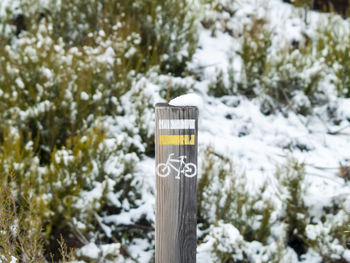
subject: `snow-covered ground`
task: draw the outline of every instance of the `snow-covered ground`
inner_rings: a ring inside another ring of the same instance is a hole
[[[202,152],[207,146],[211,146],[216,152],[231,158],[239,171],[245,171],[249,183],[254,185],[259,184],[267,180],[273,182],[276,167],[285,163],[288,158],[292,157],[305,164],[307,188],[305,202],[314,215],[322,213],[322,208],[330,204],[333,199],[340,196],[346,196],[350,194],[350,189],[343,179],[337,176],[339,165],[350,159],[350,99],[332,98],[332,102],[337,110],[337,116],[340,121],[336,126],[327,116],[327,110],[326,106],[315,108],[314,114],[307,116],[300,115],[291,111],[286,114],[278,113],[267,116],[261,113],[259,99],[250,100],[242,96],[227,96],[220,98],[211,97],[207,95],[208,85],[215,77],[215,73],[220,69],[227,73],[229,63],[228,59],[237,47],[237,38],[222,30],[222,26],[218,23],[215,35],[208,29],[201,28],[199,46],[190,65],[191,69],[198,72],[201,76],[201,80],[196,82],[194,90],[202,99],[199,130],[199,148]],[[289,5],[276,0],[266,1],[241,0],[232,5],[238,8],[234,18],[228,18],[225,24],[238,34],[244,23],[248,23],[252,15],[260,16],[268,19],[274,31],[273,45],[277,46],[283,43],[294,41],[303,42],[305,34],[312,35],[320,20],[324,19],[326,15],[310,11],[305,19],[304,9],[296,9]],[[198,249],[198,263],[211,262],[207,254],[210,244],[206,243]],[[139,164],[146,174],[153,174],[153,159],[147,158]],[[304,258],[304,262],[321,262],[321,258],[311,251]],[[287,250],[288,258],[292,262],[299,262],[293,250]],[[235,228],[230,232],[230,224],[225,227],[234,240],[241,237],[236,232]],[[144,181],[148,188],[152,188],[154,184],[154,178],[146,176]],[[240,63],[238,57],[234,66],[239,69]],[[181,98],[177,98],[175,105],[181,105]],[[150,89],[157,93],[157,87],[153,86]],[[148,200],[154,205],[155,200]]]

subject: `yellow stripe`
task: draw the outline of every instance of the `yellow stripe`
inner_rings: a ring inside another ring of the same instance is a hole
[[[159,135],[159,145],[195,145],[195,135]]]

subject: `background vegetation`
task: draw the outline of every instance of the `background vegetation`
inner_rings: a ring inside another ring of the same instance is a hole
[[[147,72],[181,75],[185,72],[185,65],[195,50],[197,40],[195,18],[190,1],[127,1],[95,0],[87,2],[79,1],[55,1],[21,0],[13,3],[6,10],[6,15],[1,17],[0,56],[0,172],[3,184],[2,193],[8,196],[2,207],[3,235],[1,242],[2,254],[8,261],[12,258],[21,258],[26,262],[37,262],[52,259],[56,261],[66,254],[58,250],[63,244],[70,248],[79,248],[91,242],[102,244],[118,243],[121,248],[101,256],[111,261],[122,252],[129,256],[125,247],[136,237],[150,239],[151,222],[146,218],[135,218],[134,225],[142,221],[143,230],[104,220],[139,206],[141,201],[140,181],[133,176],[135,163],[145,154],[152,154],[152,131],[145,120],[145,115],[150,114],[152,105],[140,81]],[[136,128],[120,125],[118,136],[109,132],[106,126],[107,119],[126,115],[133,116]],[[16,230],[15,224],[25,228]],[[34,231],[29,235],[30,227]]]
[[[154,154],[153,131],[153,100],[161,98],[167,100],[193,90],[198,74],[187,67],[198,45],[198,29],[200,25],[215,32],[220,13],[224,11],[234,17],[230,2],[178,0],[93,0],[89,1],[71,0],[54,1],[20,0],[12,3],[0,19],[0,198],[0,261],[7,262],[16,259],[22,262],[69,262],[75,259],[85,262],[118,262],[127,259],[136,261],[127,248],[138,240],[147,240],[145,250],[153,250],[153,219],[145,213],[137,213],[126,222],[121,220],[122,216],[146,206],[142,181],[135,170],[135,163]],[[303,164],[292,159],[276,169],[277,189],[272,190],[265,184],[258,187],[254,196],[246,186],[245,175],[238,172],[229,157],[219,155],[211,148],[207,148],[202,156],[203,164],[198,194],[199,249],[206,249],[217,262],[282,262],[287,256],[288,248],[294,249],[300,258],[311,248],[318,253],[324,262],[346,262],[346,252],[350,248],[347,228],[350,224],[350,215],[343,209],[349,201],[348,197],[336,199],[331,207],[322,207],[322,214],[315,218],[305,203],[305,170]],[[350,97],[350,37],[341,18],[330,16],[328,21],[318,27],[316,40],[284,45],[271,60],[273,33],[266,19],[251,17],[251,23],[244,26],[239,39],[239,47],[229,60],[228,72],[217,71],[216,77],[208,87],[208,94],[217,97],[240,95],[261,100],[261,112],[268,114],[292,111],[304,115],[312,114],[314,107],[326,105],[329,101],[322,86],[329,74],[336,76],[333,81],[339,97]],[[99,247],[98,260],[78,250],[89,245]],[[233,65],[237,57],[242,61],[240,72],[235,72]],[[159,88],[156,95],[148,93],[147,85],[155,85]]]

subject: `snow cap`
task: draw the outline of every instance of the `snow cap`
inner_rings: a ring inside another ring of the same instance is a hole
[[[173,99],[169,102],[169,105],[174,106],[196,106],[200,112],[203,107],[203,102],[202,98],[198,95],[193,93],[188,94],[182,95]]]

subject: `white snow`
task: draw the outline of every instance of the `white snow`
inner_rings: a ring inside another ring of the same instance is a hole
[[[87,101],[89,99],[89,95],[85,92],[83,91],[80,95],[82,96],[80,96],[82,100]]]
[[[111,66],[113,65],[115,58],[116,57],[115,52],[112,47],[108,47],[103,54],[96,58],[99,63],[106,63]],[[103,33],[105,32],[101,30],[100,32],[104,32]]]
[[[195,106],[201,111],[203,107],[203,102],[202,98],[198,95],[193,93],[190,94],[182,95],[173,99],[169,102],[169,105],[174,106]]]
[[[214,249],[214,243],[217,247],[217,249],[223,253],[234,254],[234,258],[238,261],[243,259],[243,255],[246,244],[244,242],[243,238],[240,233],[233,225],[229,224],[225,224],[222,222],[218,222],[218,226],[212,227],[209,234],[206,238],[205,242],[197,248],[198,254],[198,262],[218,262],[216,258],[212,256],[210,252]]]
[[[21,89],[25,88],[24,87],[24,84],[21,78],[17,78],[16,81],[17,86]]]
[[[80,248],[79,252],[80,256],[86,257],[87,258],[91,260],[96,260],[101,256],[101,252],[99,248],[97,247],[95,243],[90,243]]]

